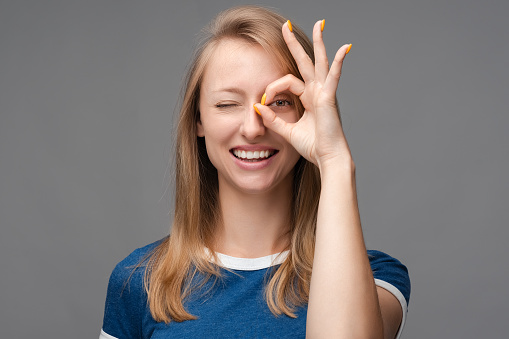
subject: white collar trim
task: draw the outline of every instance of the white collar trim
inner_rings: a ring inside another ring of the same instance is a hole
[[[258,270],[281,264],[287,258],[289,254],[289,250],[287,250],[282,252],[262,257],[256,258],[244,258],[234,257],[220,253],[216,252],[216,255],[219,261],[219,265],[226,268],[235,270],[250,271]]]

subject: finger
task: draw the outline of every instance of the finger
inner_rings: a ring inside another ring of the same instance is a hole
[[[260,104],[261,103],[257,103],[253,105],[258,114],[260,114],[263,120],[263,124],[268,128],[272,130],[283,137],[286,141],[290,143],[291,137],[291,132],[294,124],[286,122],[282,118],[278,117],[274,111],[268,107]]]
[[[282,31],[284,39],[287,45],[297,64],[299,70],[305,82],[309,82],[314,80],[314,68],[312,60],[295,37],[294,33],[289,30],[288,22],[283,24]]]
[[[265,101],[261,104],[270,103],[278,93],[289,92],[295,95],[300,97],[303,93],[305,89],[305,83],[301,80],[291,74],[290,74],[278,79],[271,83],[266,87],[266,93]]]
[[[345,57],[347,53],[351,47],[351,44],[345,44],[338,50],[336,54],[325,82],[322,91],[327,94],[331,96],[335,95],[338,85],[341,74],[343,62]]]
[[[322,28],[326,20],[321,20],[314,24],[313,33],[313,40],[315,60],[315,80],[323,84],[325,82],[327,75],[329,71],[329,65],[326,52],[325,46],[323,40],[323,35]]]

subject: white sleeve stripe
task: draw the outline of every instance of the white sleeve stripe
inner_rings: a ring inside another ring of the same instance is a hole
[[[101,330],[100,334],[99,339],[119,339],[108,334],[101,329]]]
[[[399,339],[403,330],[406,320],[408,308],[406,301],[406,300],[403,295],[396,287],[389,283],[385,281],[379,279],[375,279],[375,283],[376,285],[385,289],[391,293],[397,298],[401,305],[403,313],[401,324],[397,333],[396,338],[397,339]]]

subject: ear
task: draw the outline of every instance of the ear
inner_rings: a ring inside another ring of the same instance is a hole
[[[197,127],[196,132],[198,137],[204,137],[205,135],[203,126],[200,119],[199,121],[198,119],[197,123]]]

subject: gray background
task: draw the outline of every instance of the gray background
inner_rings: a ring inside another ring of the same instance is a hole
[[[3,338],[97,338],[101,327],[108,276],[115,264],[134,249],[164,236],[168,231],[172,205],[172,123],[180,85],[197,33],[218,11],[244,1],[190,1],[176,5],[169,1],[0,1],[0,212],[1,234],[0,326]],[[346,133],[356,162],[361,214],[368,247],[385,250],[408,265],[413,286],[404,338],[506,338],[509,270],[504,249],[509,238],[508,219],[509,159],[508,154],[509,34],[507,1],[312,1],[259,1],[276,8],[309,33],[315,20],[326,18],[325,39],[331,56],[342,43],[353,43],[352,52],[347,56],[339,92]]]

